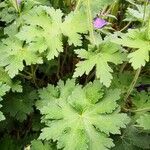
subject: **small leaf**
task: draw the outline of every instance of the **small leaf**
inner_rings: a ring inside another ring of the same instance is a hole
[[[139,119],[138,118],[137,122],[139,125],[141,127],[145,130],[150,130],[150,114],[143,114],[145,115],[141,115]]]

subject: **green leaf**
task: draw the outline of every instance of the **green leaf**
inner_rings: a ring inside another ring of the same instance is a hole
[[[38,53],[33,50],[32,50],[25,46],[23,46],[23,42],[14,37],[10,37],[8,38],[3,40],[2,42],[3,42],[1,47],[0,56],[0,66],[5,67],[5,71],[8,72],[9,76],[12,78],[18,74],[20,70],[21,71],[22,71],[24,67],[24,65],[23,61],[25,61],[26,65],[37,64],[41,64],[43,62],[41,57],[40,57]]]
[[[10,87],[8,85],[4,84],[3,85],[1,81],[0,83],[0,102],[2,99],[2,95],[3,97],[8,90],[9,92]],[[0,110],[0,121],[4,120],[5,118],[2,112]],[[0,105],[0,109],[2,107],[1,103]]]
[[[137,121],[138,125],[144,129],[145,130],[150,130],[150,114],[143,114],[145,115],[141,115],[139,119]]]
[[[147,30],[145,29],[129,29],[127,33],[125,34],[119,35],[122,37],[120,38],[116,38],[115,40],[115,38],[111,40],[113,42],[119,44],[123,46],[129,47],[134,49],[134,51],[128,54],[129,61],[133,67],[135,69],[142,68],[140,67],[145,66],[146,62],[150,61],[149,60],[149,56],[150,46],[149,39],[147,37],[147,32],[146,34]]]
[[[150,147],[150,140],[149,142],[150,135],[149,137],[148,133],[143,133],[132,125],[131,125],[127,127],[119,137],[115,136],[115,147],[111,150],[136,150],[149,149]]]
[[[39,140],[33,140],[31,143],[31,150],[55,150],[53,149],[52,148],[49,142],[45,142],[43,143]]]
[[[3,85],[1,81],[0,83],[0,98],[5,95],[6,92],[9,91],[10,87],[8,85],[4,84]]]
[[[133,8],[128,8],[130,7],[127,8],[126,17],[124,20],[125,21],[138,21],[142,23],[143,22],[147,22],[149,20],[150,6],[150,5],[147,5],[145,9],[145,6],[143,5],[134,4],[134,8],[135,6],[134,10]]]
[[[15,118],[21,122],[25,120],[29,114],[33,112],[33,108],[35,100],[37,99],[37,95],[36,91],[29,87],[25,87],[29,89],[24,89],[23,93],[11,93],[6,96],[2,103],[3,105],[3,112],[10,115],[11,116]]]
[[[20,38],[18,39],[24,40],[29,43],[30,47],[30,49],[35,49],[33,50],[38,51],[41,53],[45,51],[47,55],[47,59],[50,60],[54,58],[55,57],[57,57],[60,52],[63,52],[63,47],[62,36],[63,34],[68,37],[69,44],[74,44],[75,46],[80,45],[81,45],[81,35],[79,35],[79,33],[83,33],[87,31],[85,14],[80,12],[77,13],[73,12],[68,15],[64,20],[62,19],[63,15],[62,11],[58,9],[56,10],[53,8],[48,7],[44,6],[37,6],[39,7],[35,7],[30,11],[29,11],[28,15],[25,15],[24,18],[27,25],[23,27],[21,31],[16,36]]]
[[[133,73],[128,71],[124,71],[121,75],[121,73],[115,73],[113,76],[112,85],[111,83],[111,88],[117,88],[121,89],[121,93],[124,94],[126,93],[133,79],[134,75]],[[138,80],[136,84],[138,85],[139,81]]]
[[[62,148],[65,150],[73,150],[77,149],[88,150],[86,149],[95,150],[106,150],[114,146],[112,140],[109,136],[109,134],[120,134],[120,128],[124,128],[129,121],[129,119],[126,114],[120,113],[118,111],[119,107],[116,101],[120,98],[120,90],[114,89],[115,90],[110,89],[106,91],[103,90],[101,84],[98,82],[89,83],[84,88],[80,85],[76,85],[74,80],[67,80],[65,86],[61,80],[56,88],[50,85],[42,90],[40,90],[40,99],[37,104],[37,106],[40,111],[42,115],[42,120],[46,125],[48,127],[43,128],[41,134],[39,138],[42,139],[57,141],[57,146],[60,150]],[[54,90],[51,91],[50,89],[55,89],[57,94],[52,95]],[[93,91],[95,94],[90,95]]]
[[[0,67],[0,82],[3,82],[1,83],[6,84],[11,87],[12,91],[15,92],[15,91],[18,92],[22,92],[22,86],[21,86],[19,81],[15,80],[11,80],[10,76],[6,73],[4,69]]]
[[[89,0],[81,0],[81,7],[88,9],[86,8],[88,4],[89,6],[90,4],[90,10],[92,14],[93,18],[94,17],[98,14],[99,14],[100,10],[101,12],[103,8],[109,5],[110,5],[116,1],[114,0],[93,0],[95,1]]]
[[[65,19],[65,20],[62,25],[61,28],[63,34],[68,37],[68,41],[70,45],[73,44],[76,46],[81,46],[82,44],[82,39],[80,34],[78,33],[86,33],[88,28],[86,21],[86,18],[85,13],[78,11],[79,12],[74,13],[76,12],[71,12]]]
[[[3,2],[1,2],[0,5],[0,12],[1,10],[0,16],[0,20],[5,22],[8,23],[12,22],[13,20],[17,18],[17,13],[15,9],[10,2],[10,1],[5,2],[7,1]]]
[[[21,148],[20,144],[17,143],[16,140],[15,140],[9,136],[6,136],[0,140],[0,146],[2,150],[20,150]]]
[[[150,96],[148,92],[142,92],[138,93],[135,93],[135,94],[132,101],[133,101],[134,106],[134,110],[136,114],[136,116],[135,114],[137,124],[134,126],[139,127],[140,127],[144,129],[145,130],[150,130],[150,113],[149,115],[150,107]]]
[[[82,76],[85,73],[87,76],[91,70],[92,70],[95,65],[96,67],[96,77],[101,80],[99,81],[102,83],[107,87],[109,87],[111,83],[112,78],[113,78],[111,73],[113,72],[112,68],[109,66],[109,62],[110,63],[116,64],[114,65],[120,64],[125,60],[125,56],[122,52],[119,46],[115,44],[111,43],[107,41],[104,41],[104,42],[96,47],[97,46],[89,46],[89,47],[88,51],[84,50],[77,50],[75,51],[81,59],[83,59],[83,60],[78,62],[76,66],[77,67],[74,74],[74,77]]]
[[[23,20],[23,16],[29,13],[27,12],[30,10],[31,10],[32,7],[36,5],[40,5],[40,4],[44,3],[44,0],[41,2],[37,2],[37,0],[35,1],[36,0],[31,0],[25,1],[25,0],[21,2],[23,5],[23,7],[21,7],[21,6],[17,8],[16,4],[16,0],[10,0],[2,2],[0,4],[0,12],[1,10],[0,16],[0,20],[4,22],[6,22],[7,25],[11,26],[12,23],[13,25],[14,21],[16,25],[18,28],[21,24],[22,26]],[[18,11],[19,9],[20,13]]]
[[[133,103],[135,107],[136,110],[141,110],[150,111],[150,94],[146,92],[142,91],[144,92],[136,93],[135,94],[133,98]]]

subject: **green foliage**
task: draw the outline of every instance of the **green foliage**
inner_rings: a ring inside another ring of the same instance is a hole
[[[136,126],[144,129],[145,130],[150,130],[150,113],[149,115],[150,107],[150,95],[148,93],[144,92],[141,92],[143,93],[137,94],[135,95],[133,99],[134,99],[133,104],[134,104],[134,108],[136,113],[136,118],[137,118],[136,122],[137,122]]]
[[[143,66],[145,66],[146,62],[150,61],[149,60],[149,56],[150,46],[149,42],[150,40],[148,36],[147,35],[147,30],[144,28],[140,29],[129,29],[127,33],[126,34],[118,35],[122,38],[118,38],[111,40],[114,42],[123,46],[130,47],[128,48],[133,48],[134,50],[134,51],[128,54],[128,58],[130,59],[129,61],[135,70],[136,69],[137,69]]]
[[[33,6],[41,4],[36,0],[22,0],[21,5],[25,6],[23,7],[22,7],[18,5],[17,6],[16,0],[7,0],[9,1],[5,1],[1,3],[0,4],[0,8],[1,12],[0,15],[1,21],[3,21],[7,23],[9,27],[10,26],[11,26],[14,22],[16,26],[20,26],[23,22],[23,16],[27,14],[28,14],[28,12]]]
[[[150,137],[148,134],[149,133],[144,133],[139,130],[132,125],[129,126],[124,130],[122,135],[117,139],[117,137],[115,142],[116,146],[112,149],[115,150],[132,150],[149,149],[150,147],[150,141],[146,139],[149,139]]]
[[[25,120],[26,118],[27,120],[27,115],[28,115],[33,112],[34,101],[37,99],[37,95],[36,92],[29,87],[26,87],[29,89],[24,89],[23,93],[17,93],[19,94],[14,93],[11,93],[7,95],[3,101],[3,112],[10,115],[11,116],[15,118],[21,122]]]
[[[104,1],[100,0],[93,0],[95,1],[89,0],[81,0],[81,7],[82,7],[86,8],[88,4],[89,6],[90,4],[89,8],[90,7],[92,15],[93,15],[94,18],[96,14],[97,14],[105,7],[112,4],[112,3],[116,1],[114,0],[102,0]],[[80,0],[77,1],[79,2]]]
[[[52,148],[52,147],[49,142],[46,142],[42,143],[41,141],[37,140],[33,140],[31,143],[31,150],[55,150],[53,149]]]
[[[26,65],[37,64],[39,64],[43,62],[41,57],[38,55],[36,51],[32,50],[25,46],[23,46],[23,42],[21,41],[20,41],[14,37],[10,37],[4,40],[3,41],[3,45],[1,47],[0,55],[4,57],[1,57],[0,60],[0,66],[6,67],[5,68],[5,72],[6,70],[11,78],[12,78],[20,72],[18,71],[22,71],[24,67],[23,61],[25,61]]]
[[[133,77],[134,75],[130,72],[127,71],[122,74],[114,74],[111,86],[111,88],[117,88],[121,89],[121,93],[124,93],[122,94],[126,93],[126,92],[128,89],[133,79]],[[139,82],[140,81],[137,81],[137,85]]]
[[[141,127],[145,130],[150,130],[150,114],[148,113],[149,114],[145,114],[141,116],[140,117],[137,121],[137,122],[139,125]]]
[[[79,33],[83,33],[87,31],[86,25],[85,14],[83,13],[77,13],[73,12],[68,15],[64,20],[63,22],[62,18],[63,14],[61,10],[56,10],[52,8],[44,6],[40,6],[38,7],[34,7],[29,13],[29,14],[24,17],[25,21],[27,25],[23,27],[20,33],[16,36],[20,38],[18,39],[25,40],[28,44],[29,42],[29,49],[36,50],[34,51],[38,51],[41,53],[46,52],[46,56],[48,60],[50,60],[58,56],[59,53],[64,51],[63,50],[62,35],[67,36],[68,38],[69,45],[74,44],[75,46],[79,45],[80,46],[82,44],[81,39],[81,35],[77,34]]]
[[[150,109],[150,97],[149,93],[145,92],[142,92],[139,94],[136,93],[133,98],[133,103],[135,107],[136,110],[142,110],[149,111]]]
[[[149,70],[150,32],[150,1],[146,0],[93,0],[14,0],[0,0],[0,149],[5,150],[66,150],[139,150],[150,149],[150,97],[149,93],[150,83],[149,78],[150,74]]]
[[[119,64],[121,64],[126,57],[122,50],[121,47],[108,41],[103,41],[102,43],[96,46],[91,45],[88,47],[88,51],[84,50],[76,50],[76,54],[78,54],[78,58],[79,57],[84,60],[82,61],[81,61],[76,65],[77,67],[74,74],[74,77],[82,76],[84,73],[88,75],[91,70],[92,70],[95,65],[96,67],[96,76],[99,80],[100,77],[100,82],[104,84],[107,87],[109,87],[111,83],[112,78],[113,78],[111,73],[113,72],[112,68],[108,65],[108,63],[112,63],[116,65]]]
[[[43,115],[42,120],[48,126],[43,128],[39,139],[44,139],[48,140],[52,139],[57,142],[57,147],[67,149],[65,150],[72,149],[85,149],[105,150],[114,146],[112,139],[108,138],[110,133],[115,134],[120,134],[120,128],[124,128],[129,121],[129,119],[126,114],[120,113],[116,110],[119,106],[116,102],[120,97],[120,91],[117,89],[113,89],[115,90],[110,89],[104,92],[100,83],[96,82],[91,83],[84,87],[80,85],[75,85],[74,80],[67,80],[65,85],[61,80],[56,88],[50,85],[46,88],[40,91],[40,96],[41,100],[37,104],[37,106]],[[55,93],[51,92],[55,89]]]
[[[125,17],[124,21],[138,21],[142,23],[143,22],[147,22],[149,20],[150,6],[149,4],[145,9],[145,6],[141,5],[134,4],[134,7],[137,9],[129,8],[128,7],[126,14],[126,19]]]
[[[10,87],[8,85],[4,84],[3,85],[1,81],[0,83],[0,102],[2,99],[2,95],[3,97],[8,90],[9,92]],[[2,112],[0,110],[0,121],[5,119],[5,118]],[[1,103],[0,105],[0,109],[2,107]]]
[[[15,142],[17,141],[15,141],[10,137],[6,136],[1,140],[0,141],[0,145],[1,149],[6,150],[15,150],[13,149],[17,150],[21,149],[21,146],[17,145],[19,144]]]
[[[0,68],[0,82],[2,82],[4,84],[8,85],[12,90],[13,92],[17,91],[15,92],[22,92],[22,86],[21,86],[19,81],[15,80],[12,81],[8,74],[7,74],[3,68]]]

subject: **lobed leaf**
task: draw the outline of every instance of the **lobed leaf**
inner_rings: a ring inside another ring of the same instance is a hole
[[[59,95],[58,97],[52,95],[51,91],[49,89],[49,85],[46,89],[40,90],[40,95],[41,99],[40,99],[38,103],[38,107],[42,115],[42,122],[44,122],[47,127],[43,128],[41,134],[39,138],[42,139],[57,141],[57,146],[60,150],[62,148],[65,150],[73,149],[72,150],[78,149],[87,150],[87,149],[94,150],[106,150],[114,146],[112,140],[109,136],[109,134],[120,134],[120,128],[124,128],[129,121],[129,119],[126,114],[120,113],[116,111],[119,107],[116,102],[120,97],[120,91],[116,89],[112,90],[110,88],[107,92],[103,90],[101,84],[97,82],[90,83],[83,87],[80,85],[75,85],[74,80],[67,80],[65,86],[61,80],[58,85],[58,86],[54,88],[58,91]],[[92,93],[92,91],[96,93],[93,95],[89,95],[89,92]],[[47,93],[44,98],[45,91]],[[44,101],[44,103],[40,102],[40,101]],[[96,89],[96,91],[93,90]]]

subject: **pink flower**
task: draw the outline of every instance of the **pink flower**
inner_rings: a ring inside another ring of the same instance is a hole
[[[106,24],[107,26],[107,22],[103,19],[99,18],[95,18],[93,22],[94,29],[95,27],[96,29],[103,28]]]

